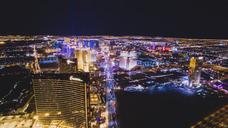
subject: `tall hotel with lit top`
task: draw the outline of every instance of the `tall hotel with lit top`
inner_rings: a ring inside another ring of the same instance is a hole
[[[137,53],[134,51],[122,51],[120,55],[120,58],[119,67],[127,70],[131,70],[133,68],[137,65],[137,59],[136,61],[137,57]]]
[[[33,82],[33,87],[35,96],[36,114],[38,117],[40,124],[44,126],[49,126],[53,121],[60,120],[60,123],[64,123],[71,127],[76,128],[87,128],[88,126],[87,115],[87,100],[86,83],[87,83],[89,79],[89,75],[85,73],[77,73],[72,74],[38,74],[34,75]]]
[[[200,86],[201,69],[202,63],[203,58],[201,57],[196,58],[192,57],[190,60],[190,62],[189,66],[190,70],[189,69],[190,73],[189,86],[194,86],[192,85],[196,86]]]
[[[83,49],[79,49],[75,50],[75,56],[77,59],[78,70],[81,70],[85,72],[89,72],[89,69],[91,61],[91,57],[90,50],[86,48],[81,48]]]

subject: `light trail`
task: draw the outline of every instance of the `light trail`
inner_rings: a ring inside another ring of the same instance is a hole
[[[111,128],[118,128],[118,124],[116,120],[116,100],[115,91],[114,93],[115,86],[113,76],[113,66],[111,60],[109,56],[109,50],[107,51],[102,52],[104,53],[105,61],[104,69],[106,70],[104,70],[106,77],[106,112],[108,115],[108,127]]]

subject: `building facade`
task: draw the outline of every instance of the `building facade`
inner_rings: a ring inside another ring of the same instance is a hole
[[[86,84],[82,79],[78,78],[72,76],[68,77],[70,79],[62,79],[64,75],[58,76],[54,78],[46,77],[38,78],[34,78],[33,81],[33,87],[35,96],[36,112],[37,116],[39,116],[39,120],[42,124],[47,125],[49,125],[52,121],[56,120],[60,120],[63,121],[70,126],[76,128],[80,127],[81,128],[87,127],[87,99]]]
[[[76,73],[77,71],[77,59],[75,58],[66,58],[60,57],[59,60],[59,72],[62,73]]]

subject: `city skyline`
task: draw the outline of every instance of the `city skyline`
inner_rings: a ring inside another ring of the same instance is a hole
[[[156,127],[160,128],[173,127],[190,128],[200,125],[208,113],[212,113],[227,105],[227,52],[228,40],[172,38],[140,36],[40,36],[14,36],[0,36],[0,80],[3,84],[0,100],[0,128],[12,127],[13,128],[20,128],[24,126],[35,128],[49,128],[53,127],[68,128],[122,128],[129,127],[133,128],[146,127]],[[225,116],[215,125],[221,126],[225,126],[224,121]],[[174,114],[177,117],[183,116],[181,118],[172,118]],[[226,115],[225,109],[221,115]],[[207,124],[213,123],[209,121]]]
[[[228,106],[228,17],[228,0],[209,1],[191,0],[186,1],[180,0],[61,0],[1,0],[0,5],[0,128],[227,128]]]

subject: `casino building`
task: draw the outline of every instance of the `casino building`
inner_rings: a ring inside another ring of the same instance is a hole
[[[88,106],[86,86],[88,81],[87,82],[88,77],[89,79],[88,74],[77,73],[79,74],[40,74],[34,75],[33,82],[34,95],[35,95],[36,114],[39,118],[39,122],[40,121],[42,125],[47,126],[53,122],[53,121],[60,120],[65,123],[74,128],[87,128],[88,126],[87,115],[87,110]]]

